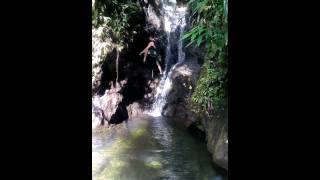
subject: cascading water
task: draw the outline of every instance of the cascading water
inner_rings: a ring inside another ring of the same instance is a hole
[[[178,8],[176,0],[162,0],[162,12],[164,19],[165,30],[167,37],[167,44],[165,60],[165,70],[164,74],[161,79],[160,83],[157,89],[157,92],[155,97],[155,101],[149,113],[154,116],[160,116],[166,101],[166,98],[171,89],[172,85],[171,74],[177,64],[184,62],[185,58],[185,53],[183,50],[183,45],[180,39],[184,31],[186,23],[186,7],[183,6]]]
[[[101,127],[103,117],[109,117],[116,111],[111,111],[112,107],[115,107],[119,101],[122,101],[122,95],[118,93],[121,88],[120,86],[116,86],[105,91],[104,95],[93,95],[92,101],[92,180],[99,180],[113,179],[126,180],[155,179],[201,179],[224,180],[229,179],[214,169],[203,135],[197,133],[191,134],[180,121],[164,117],[139,116],[116,126],[109,128],[105,131],[96,127]],[[163,5],[161,11],[167,38],[167,42],[164,74],[161,78],[160,84],[157,89],[156,100],[153,105],[152,113],[148,113],[153,116],[159,116],[167,100],[167,96],[172,88],[171,74],[177,65],[185,61],[185,54],[183,50],[183,43],[179,40],[184,30],[186,23],[186,7],[177,7],[176,0],[161,0]],[[101,65],[110,48],[111,41],[104,41],[102,36],[103,28],[93,29],[92,67],[93,69],[93,75],[92,84],[93,88],[98,88],[101,81]],[[155,25],[159,21],[153,21]]]
[[[171,77],[172,72],[176,65],[185,61],[185,54],[183,50],[183,44],[180,38],[185,29],[186,23],[186,6],[178,6],[176,0],[161,0],[162,4],[161,12],[163,19],[164,29],[166,33],[167,41],[166,53],[165,58],[165,67],[164,74],[161,78],[159,85],[156,91],[155,100],[150,111],[147,113],[153,116],[160,116],[163,108],[166,102],[166,98],[171,89],[172,84]],[[101,74],[101,69],[99,64],[104,60],[105,54],[107,54],[108,49],[111,49],[109,39],[103,41],[102,35],[103,30],[105,26],[97,28],[99,29],[93,28],[92,30],[93,36],[92,41],[93,45],[92,50],[93,65],[92,66],[93,70],[93,74],[92,87],[98,87],[97,83],[99,81]],[[106,108],[103,106],[104,102],[103,97],[97,96],[99,95],[94,95],[92,99],[92,127],[93,129],[101,124],[102,117],[101,110]],[[160,26],[160,20],[151,15],[155,24]],[[151,14],[152,10],[150,5],[147,14]]]

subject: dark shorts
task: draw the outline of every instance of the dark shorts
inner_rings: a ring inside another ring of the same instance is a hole
[[[152,57],[148,56],[150,57],[147,57],[146,62],[146,67],[152,69],[156,66],[156,62],[157,58]]]

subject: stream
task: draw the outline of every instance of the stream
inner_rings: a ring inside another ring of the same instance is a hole
[[[144,116],[135,118],[104,131],[94,130],[92,136],[92,172],[93,180],[105,180],[109,179],[126,180],[152,180],[161,179],[172,180],[176,179],[187,180],[224,180],[228,178],[217,172],[214,167],[211,160],[204,141],[199,140],[199,136],[186,130],[181,124],[172,120],[161,117]]]
[[[165,118],[161,115],[163,108],[167,101],[167,95],[171,91],[172,87],[171,73],[179,63],[184,63],[186,59],[184,48],[184,44],[180,40],[187,24],[187,6],[178,6],[176,0],[161,0],[162,7],[161,10],[166,38],[166,42],[165,69],[156,92],[155,99],[150,110],[145,113],[146,115],[127,120],[127,121],[109,128],[95,128],[101,123],[101,118],[100,109],[105,109],[101,103],[103,100],[97,96],[93,97],[92,118],[92,176],[93,180],[227,180],[227,175],[220,173],[212,162],[211,156],[207,149],[204,135],[198,132],[186,129],[182,122],[179,122],[174,119]],[[149,6],[147,15],[151,16],[155,16]]]

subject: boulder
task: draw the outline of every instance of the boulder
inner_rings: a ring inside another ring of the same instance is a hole
[[[178,118],[192,121],[196,121],[194,114],[186,107],[188,99],[191,95],[195,86],[197,80],[199,75],[200,67],[196,62],[188,61],[190,62],[185,62],[180,64],[176,66],[171,75],[172,83],[172,88],[167,97],[167,101],[163,109],[162,115],[168,117]]]
[[[142,105],[139,104],[141,103],[135,102],[131,104],[126,107],[127,109],[129,118],[136,117],[143,114],[143,109]]]

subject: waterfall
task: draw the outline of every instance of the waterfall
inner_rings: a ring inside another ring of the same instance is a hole
[[[162,0],[162,12],[164,23],[164,27],[167,37],[167,44],[165,60],[165,69],[164,74],[161,78],[159,86],[158,86],[154,104],[153,104],[149,114],[155,116],[160,116],[166,101],[166,98],[172,87],[172,83],[171,76],[172,72],[177,64],[184,62],[185,58],[185,53],[183,50],[183,45],[180,39],[185,29],[186,21],[186,7],[178,7],[176,0]]]
[[[166,32],[167,44],[165,56],[165,66],[164,73],[157,88],[154,102],[151,109],[148,113],[154,116],[160,116],[163,108],[165,104],[167,95],[170,91],[172,87],[171,75],[173,70],[177,64],[184,62],[185,58],[185,54],[183,50],[183,45],[182,41],[179,41],[185,29],[186,23],[186,7],[182,6],[180,8],[177,4],[176,0],[161,0],[161,7],[160,12],[163,18],[156,18],[157,16],[152,14],[153,10],[150,6],[145,10],[152,20],[152,25],[160,29],[160,21],[164,22],[163,23],[165,32]],[[92,81],[92,87],[96,89],[98,88],[100,84],[102,71],[101,68],[101,64],[111,48],[111,39],[103,40],[102,36],[103,34],[103,30],[108,27],[104,25],[100,27],[92,29],[92,74],[93,72]],[[92,129],[93,129],[100,125],[102,120],[102,114],[101,110],[105,109],[105,100],[104,96],[108,96],[105,93],[103,96],[95,95],[92,98]]]

